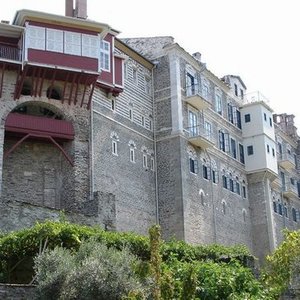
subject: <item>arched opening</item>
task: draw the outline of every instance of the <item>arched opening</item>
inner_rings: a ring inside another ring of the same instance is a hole
[[[6,202],[23,202],[38,206],[60,209],[64,208],[63,200],[70,191],[70,178],[72,178],[73,166],[73,160],[70,151],[74,137],[74,129],[72,123],[63,119],[63,115],[58,109],[51,105],[35,101],[36,102],[27,102],[17,107],[8,114],[5,124],[5,132],[3,165],[2,199]]]
[[[27,80],[25,80],[21,91],[21,94],[25,96],[28,96],[32,94],[32,85],[31,81]]]
[[[47,90],[46,94],[47,98],[52,99],[59,100],[63,99],[62,98],[61,94],[62,96],[61,89],[59,87],[55,86],[50,86]]]

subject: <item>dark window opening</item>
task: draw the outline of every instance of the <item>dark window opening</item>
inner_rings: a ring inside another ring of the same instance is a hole
[[[250,114],[246,114],[245,117],[245,123],[247,123],[251,121],[251,117]]]
[[[247,152],[249,156],[254,154],[253,146],[252,145],[247,147]]]
[[[199,173],[198,172],[198,161],[191,158],[189,160],[190,173],[191,172],[195,174]]]
[[[57,100],[61,100],[61,95],[59,90],[58,89],[49,87],[47,90],[46,94],[47,98],[49,98]]]

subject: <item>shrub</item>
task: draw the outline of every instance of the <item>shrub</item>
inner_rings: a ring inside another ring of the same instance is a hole
[[[101,299],[105,300],[116,299],[120,299],[131,294],[137,299],[142,297],[146,297],[148,290],[134,271],[134,266],[140,263],[127,249],[117,250],[106,246],[94,240],[81,243],[77,253],[72,254],[69,250],[58,247],[51,251],[47,251],[37,256],[35,260],[36,278],[38,285],[37,295],[39,299],[79,299]]]

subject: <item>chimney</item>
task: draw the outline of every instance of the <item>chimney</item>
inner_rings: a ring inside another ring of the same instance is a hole
[[[65,0],[65,16],[72,17],[74,17],[73,0]]]
[[[87,0],[76,0],[75,11],[75,17],[83,19],[87,19]]]

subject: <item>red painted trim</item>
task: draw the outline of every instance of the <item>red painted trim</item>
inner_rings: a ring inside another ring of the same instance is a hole
[[[62,67],[60,68],[66,67],[80,70],[84,70],[88,73],[90,71],[94,72],[98,72],[98,59],[89,57],[68,54],[51,51],[33,49],[29,48],[28,51],[28,62],[33,63],[45,64],[48,65]]]
[[[7,151],[4,154],[3,158],[6,159],[9,155],[11,153],[25,140],[31,135],[29,134],[28,134],[22,138]]]
[[[18,134],[44,134],[49,135],[53,137],[65,140],[73,140],[75,135],[73,126],[70,122],[63,120],[59,120],[37,116],[19,114],[17,113],[10,113],[7,117],[5,124],[5,130],[7,133]]]

